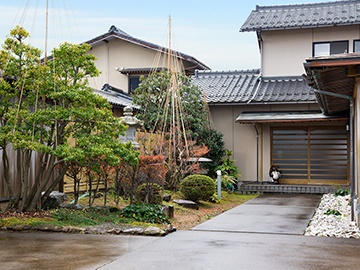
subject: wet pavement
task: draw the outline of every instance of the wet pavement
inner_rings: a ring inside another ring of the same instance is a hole
[[[158,241],[149,244],[136,251],[128,253],[109,264],[99,268],[101,270],[131,269],[138,270],[142,269],[151,270],[191,270],[225,270],[233,269],[254,270],[325,270],[334,269],[358,270],[360,263],[360,240],[352,239],[321,238],[290,235],[211,232],[201,231],[181,231],[170,235]]]
[[[138,249],[158,239],[157,237],[133,236],[127,235],[101,235],[54,233],[20,232],[0,231],[0,270],[58,270],[95,269],[116,259],[125,254]]]
[[[265,269],[269,270],[276,269],[315,269],[360,269],[360,240],[304,236],[302,235],[321,197],[314,195],[280,195],[272,194],[261,196],[235,208],[198,226],[189,231],[179,231],[162,238],[152,237],[132,236],[61,234],[0,232],[0,269],[99,269],[103,270],[120,269],[154,269],[158,270],[167,269],[178,270],[189,269]]]
[[[295,194],[263,194],[257,198],[249,201],[230,210],[225,213],[195,227],[193,230],[208,231],[240,232],[255,233],[292,234],[299,235],[303,235],[305,230],[317,207],[321,197],[320,195]]]

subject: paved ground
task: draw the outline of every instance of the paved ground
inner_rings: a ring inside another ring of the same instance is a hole
[[[95,269],[116,259],[125,254],[136,250],[150,243],[160,239],[153,237],[131,236],[123,235],[119,236],[109,235],[86,235],[58,233],[44,233],[12,232],[0,231],[0,270],[64,270],[87,269]]]
[[[167,269],[178,270],[191,269],[265,269],[269,270],[278,269],[315,269],[360,269],[360,241],[355,239],[346,239],[307,237],[302,234],[319,201],[319,196],[309,195],[264,195],[231,210],[196,227],[191,231],[179,231],[162,238],[131,236],[104,236],[61,234],[45,234],[0,232],[0,269],[99,269],[103,270],[120,269],[154,269],[158,270]]]
[[[212,231],[242,232],[255,233],[288,234],[303,235],[304,231],[307,226],[309,221],[313,215],[321,197],[320,195],[292,194],[265,194],[255,199],[249,201],[244,204],[230,210],[223,214],[197,226],[193,230]]]

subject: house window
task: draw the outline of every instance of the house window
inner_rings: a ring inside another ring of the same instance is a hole
[[[313,43],[313,56],[330,56],[328,55],[347,53],[348,51],[348,41],[334,41],[332,42],[323,42]]]
[[[140,76],[129,76],[129,93],[133,93],[138,86],[139,86],[140,82]]]
[[[353,48],[353,52],[360,52],[360,40],[354,40]]]

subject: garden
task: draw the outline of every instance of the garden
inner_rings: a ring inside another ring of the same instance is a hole
[[[132,97],[137,116],[142,124],[137,133],[138,148],[123,139],[128,126],[120,118],[113,115],[112,107],[105,98],[95,94],[87,84],[87,78],[99,76],[94,57],[89,53],[90,45],[64,43],[52,51],[51,57],[42,59],[40,50],[25,42],[30,34],[22,27],[15,27],[5,41],[0,52],[0,143],[2,192],[0,198],[9,198],[0,205],[0,227],[10,229],[44,229],[78,231],[74,228],[86,228],[103,225],[116,227],[118,232],[128,230],[135,232],[134,227],[146,228],[152,224],[170,231],[174,228],[187,229],[253,197],[234,193],[240,173],[231,158],[232,152],[225,149],[222,134],[213,127],[210,114],[202,93],[183,72],[175,67],[141,78],[141,82]],[[57,206],[50,206],[49,201],[54,190],[61,190],[69,182],[72,190],[66,193],[67,200],[59,202]],[[220,201],[216,195],[216,170],[222,171],[223,196]],[[197,211],[173,203],[174,199],[193,200],[198,206]]]

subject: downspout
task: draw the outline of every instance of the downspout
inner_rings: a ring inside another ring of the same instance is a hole
[[[261,84],[261,79],[262,73],[261,70],[256,79],[257,82],[258,80],[258,84],[253,95],[247,102],[247,104],[250,104],[257,94],[260,88]]]
[[[256,180],[258,183],[259,179],[259,132],[257,127],[255,123],[253,123],[254,128],[256,132]]]
[[[349,121],[350,129],[350,181],[351,203],[351,221],[355,221],[354,208],[354,203],[356,199],[355,187],[354,168],[354,141],[353,143],[354,137],[354,101],[352,96],[343,95],[341,94],[320,90],[316,90],[314,89],[315,92],[320,94],[332,96],[349,100],[350,104],[350,117]]]

